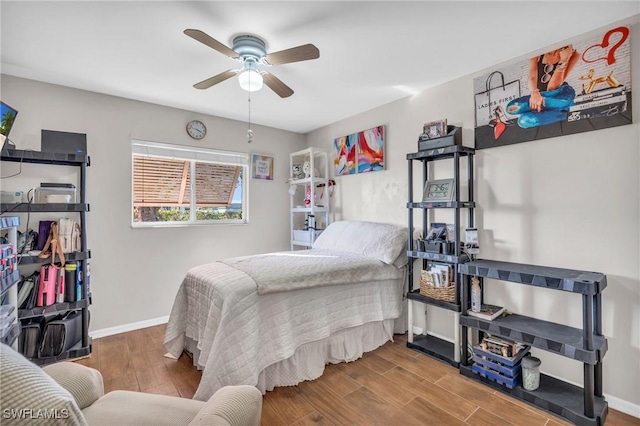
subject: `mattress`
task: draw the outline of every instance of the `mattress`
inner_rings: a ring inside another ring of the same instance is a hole
[[[341,331],[376,322],[380,323],[401,317],[403,312],[403,299],[404,269],[389,265],[385,267],[396,269],[400,278],[304,288],[258,295],[256,282],[246,273],[221,262],[214,262],[191,269],[184,278],[174,302],[165,337],[165,348],[175,356],[179,356],[190,341],[196,345],[197,366],[203,369],[202,379],[194,398],[205,401],[222,386],[244,384],[258,386],[261,380],[263,393],[270,385],[261,379],[266,368],[292,357],[297,349],[312,342],[324,341]],[[376,348],[380,341],[366,343],[368,351]]]

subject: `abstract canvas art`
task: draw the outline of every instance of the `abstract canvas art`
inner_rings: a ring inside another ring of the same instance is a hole
[[[345,136],[334,139],[334,175],[338,176],[375,171],[384,170],[384,127],[383,125]]]

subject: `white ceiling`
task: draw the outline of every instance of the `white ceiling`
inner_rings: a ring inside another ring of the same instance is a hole
[[[193,84],[231,68],[237,68],[237,62],[183,34],[184,28],[200,29],[229,47],[235,35],[245,33],[258,35],[266,41],[269,53],[308,43],[314,43],[320,50],[320,59],[272,67],[268,70],[296,91],[291,97],[282,99],[266,87],[251,96],[251,118],[253,123],[304,133],[468,74],[640,13],[640,1],[622,2],[438,1],[384,2],[346,1],[231,2],[147,1],[1,2],[1,72],[5,74],[245,121],[248,115],[247,95],[233,78],[206,90],[193,89]]]

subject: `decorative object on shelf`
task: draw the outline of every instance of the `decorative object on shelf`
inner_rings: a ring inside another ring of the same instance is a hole
[[[524,389],[531,391],[538,389],[540,382],[540,370],[541,360],[535,357],[531,356],[527,356],[522,359],[521,363],[522,371],[522,375],[523,385]]]
[[[383,124],[376,127],[345,136],[334,139],[334,175],[338,176],[384,170],[385,166],[384,154],[385,152],[384,140],[385,130]]]
[[[12,149],[15,148],[15,145],[4,146],[5,141],[8,141],[8,136],[15,121],[18,111],[3,102],[0,102],[0,144],[2,144],[2,148]]]
[[[466,312],[468,315],[490,321],[506,313],[506,308],[494,305],[486,304],[482,304],[478,307],[474,306],[474,302],[481,298],[479,290],[478,293],[478,299],[474,299],[476,292],[474,292],[474,287],[476,284],[474,283],[472,287],[472,308]],[[479,281],[477,277],[473,277],[472,281],[474,280]],[[480,288],[479,283],[477,286],[478,290]]]
[[[632,123],[632,112],[629,107],[631,98],[631,40],[629,26],[618,26],[601,33],[591,34],[524,61],[512,63],[500,69],[495,69],[474,79],[475,123],[475,146],[477,150],[613,127]],[[505,82],[504,76],[510,76],[511,81]],[[529,130],[541,127],[540,131]]]
[[[423,202],[450,202],[454,200],[455,196],[455,192],[454,179],[442,179],[438,180],[428,181],[425,186],[423,196]]]
[[[443,137],[431,138],[424,133],[419,136],[418,141],[418,151],[425,151],[455,145],[462,145],[462,128],[451,125],[447,125],[446,133]]]
[[[202,121],[198,120],[193,120],[186,124],[186,130],[189,136],[194,139],[198,140],[202,139],[206,136],[207,130],[205,125]]]
[[[466,241],[465,248],[468,255],[477,255],[480,253],[480,249],[478,236],[478,232],[476,228],[467,228],[465,231],[465,235]]]
[[[438,138],[446,136],[448,132],[447,119],[443,119],[441,120],[433,121],[424,124],[423,129],[423,133],[419,136],[424,138],[431,139]]]
[[[447,286],[436,286],[435,277],[432,271],[422,270],[421,272],[420,283],[420,289],[419,291],[421,295],[434,299],[454,303],[456,295],[455,288],[450,281]]]
[[[303,170],[303,168],[301,164],[293,164],[292,167],[292,179],[295,180],[305,179],[305,174]]]
[[[472,277],[471,298],[471,311],[475,313],[481,312],[482,306],[481,302],[482,300],[482,293],[481,288],[479,284],[479,279],[476,277]]]
[[[304,175],[304,178],[309,178],[311,175],[311,167],[310,162],[309,160],[305,160],[302,167],[302,171]]]
[[[252,161],[251,174],[251,179],[268,180],[274,180],[274,157],[269,155],[257,154],[253,153],[251,156]]]
[[[305,195],[304,202],[305,206],[310,206],[311,204],[311,186],[309,185],[307,185],[305,191]]]

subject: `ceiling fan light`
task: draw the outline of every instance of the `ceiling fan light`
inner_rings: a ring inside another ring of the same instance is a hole
[[[260,90],[263,86],[263,78],[261,74],[254,70],[244,70],[238,75],[238,79],[240,87],[245,90],[251,92]]]

